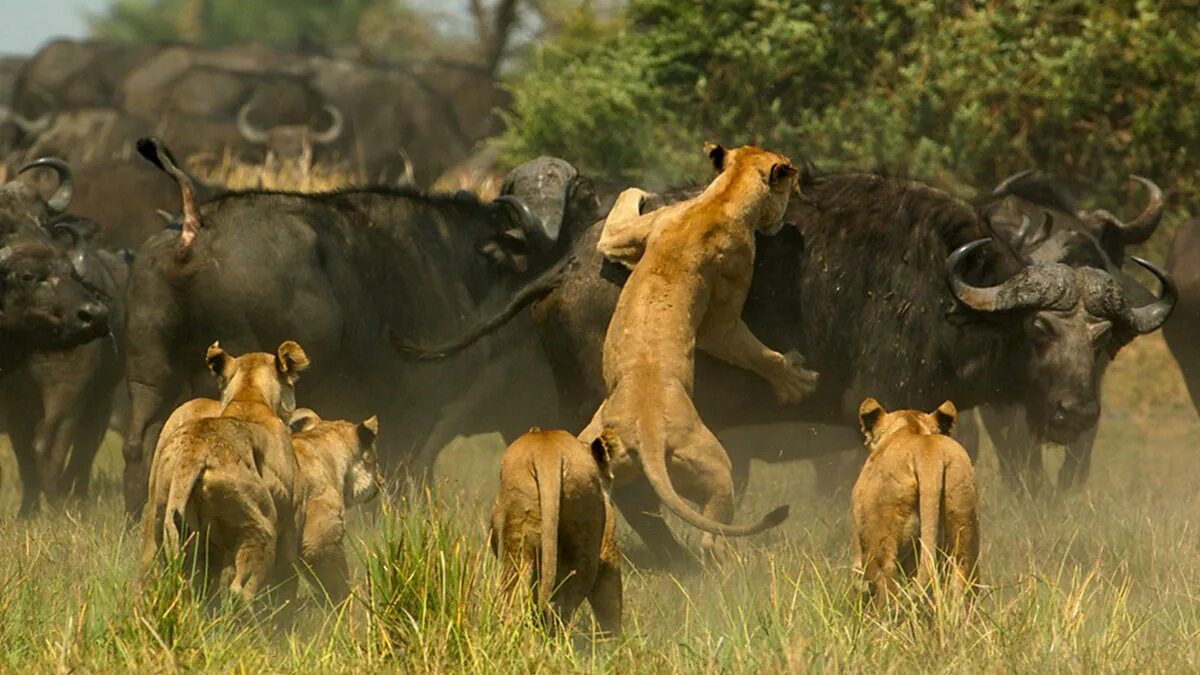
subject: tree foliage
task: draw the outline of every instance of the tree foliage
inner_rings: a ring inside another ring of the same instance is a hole
[[[561,155],[604,177],[669,182],[701,175],[699,146],[704,139],[769,145],[827,166],[881,167],[955,189],[990,186],[1009,173],[1033,167],[1054,172],[1120,203],[1129,172],[1153,176],[1182,200],[1193,201],[1198,193],[1196,140],[1200,122],[1190,105],[1200,91],[1200,26],[1191,3],[1168,1],[1008,0],[1004,1],[852,0],[805,2],[797,0],[629,0],[620,29],[587,45],[547,45],[514,87],[514,104],[503,146],[512,160],[546,152]]]

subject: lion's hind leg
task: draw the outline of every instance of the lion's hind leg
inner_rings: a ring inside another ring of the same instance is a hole
[[[731,462],[726,451],[714,434],[708,428],[696,416],[690,431],[682,436],[682,443],[669,450],[668,469],[680,495],[698,504],[703,515],[722,524],[731,524],[734,516],[734,493]],[[718,554],[718,535],[706,532],[702,535],[701,544],[703,549],[710,554]]]

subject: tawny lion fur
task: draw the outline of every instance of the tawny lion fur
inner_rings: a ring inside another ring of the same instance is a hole
[[[542,431],[535,428],[514,441],[506,450],[501,462],[500,487],[491,516],[490,544],[506,570],[506,586],[512,591],[522,579],[532,589],[545,616],[560,626],[568,624],[579,605],[587,598],[601,630],[612,635],[620,634],[622,597],[620,559],[614,533],[615,519],[607,494],[611,479],[607,435],[594,440],[589,446],[564,431]]]
[[[281,598],[290,598],[295,592],[295,568],[304,516],[298,508],[305,496],[296,489],[297,464],[286,424],[294,408],[294,383],[309,361],[300,346],[291,341],[281,344],[276,354],[253,353],[234,358],[213,343],[206,356],[211,371],[218,377],[222,398],[214,408],[211,400],[197,399],[175,413],[153,460],[150,475],[150,496],[143,521],[142,568],[148,571],[162,548],[174,555],[184,554],[183,561],[198,588],[206,578],[210,588],[225,567],[234,567],[230,591],[248,600],[266,586],[279,585]]]
[[[902,573],[910,578],[915,572],[920,588],[926,588],[944,559],[951,573],[949,583],[960,592],[978,582],[979,529],[978,504],[973,468],[964,448],[948,435],[956,419],[956,408],[948,400],[932,413],[904,409],[888,413],[873,399],[866,399],[859,409],[860,423],[870,454],[852,491],[852,502],[854,570],[863,575],[877,605],[884,604],[897,588]]]
[[[298,409],[292,419],[292,442],[299,470],[297,481],[305,498],[302,509],[304,523],[300,543],[300,563],[307,577],[334,605],[348,598],[350,586],[349,568],[344,547],[346,508],[372,500],[379,490],[374,445],[379,429],[375,416],[361,423],[322,420],[308,409]]]
[[[603,370],[609,394],[580,438],[586,441],[611,428],[620,442],[613,452],[613,471],[618,485],[635,480],[640,469],[663,502],[684,521],[705,531],[704,548],[714,545],[713,534],[742,537],[773,527],[787,517],[787,507],[780,507],[752,526],[732,526],[734,500],[730,461],[722,445],[701,420],[693,404],[694,352],[696,347],[734,365],[755,372],[770,383],[781,403],[799,402],[815,388],[816,374],[803,368],[799,353],[781,354],[758,341],[741,317],[753,270],[756,233],[773,234],[781,229],[789,197],[797,187],[797,172],[787,157],[750,146],[729,150],[712,144],[706,147],[718,175],[696,198],[644,215],[639,215],[640,191],[623,193],[605,225],[613,233],[600,244],[627,264],[636,262],[619,298],[604,341]],[[680,494],[701,505],[698,513]]]

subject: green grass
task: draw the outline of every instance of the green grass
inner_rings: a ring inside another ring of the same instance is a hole
[[[526,601],[498,595],[498,569],[486,546],[485,518],[495,487],[499,440],[495,435],[460,440],[443,452],[436,483],[357,514],[352,520],[355,599],[338,614],[306,600],[289,625],[228,606],[214,613],[195,606],[169,574],[151,583],[140,599],[133,590],[137,535],[124,530],[119,500],[119,452],[112,438],[98,463],[96,497],[71,511],[17,521],[15,473],[8,451],[0,453],[0,671],[390,671],[555,672],[588,670],[650,672],[911,671],[1195,671],[1200,661],[1200,506],[1196,443],[1199,424],[1159,337],[1141,339],[1116,361],[1106,382],[1106,408],[1090,484],[1080,494],[1035,503],[1008,493],[1000,484],[990,450],[980,461],[985,590],[970,613],[949,605],[885,618],[859,608],[851,579],[846,497],[818,495],[807,463],[758,467],[738,512],[744,521],[779,503],[792,504],[792,518],[777,531],[736,544],[733,559],[681,577],[654,570],[625,568],[626,634],[615,642],[594,643],[576,634],[545,637],[533,628]],[[639,545],[623,530],[622,542],[631,552]]]

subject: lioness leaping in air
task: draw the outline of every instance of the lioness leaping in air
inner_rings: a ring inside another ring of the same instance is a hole
[[[713,535],[742,536],[760,532],[783,522],[788,507],[779,507],[755,525],[732,526],[734,499],[730,460],[715,435],[703,424],[692,402],[695,347],[760,375],[770,383],[781,402],[798,402],[812,392],[817,374],[802,369],[799,353],[784,355],[761,344],[741,318],[754,264],[755,233],[774,234],[781,229],[788,200],[797,184],[797,171],[786,157],[751,146],[730,150],[711,145],[706,147],[718,175],[699,196],[666,210],[641,216],[634,207],[637,192],[623,194],[606,224],[630,233],[637,260],[619,298],[604,344],[603,371],[609,394],[580,438],[587,442],[609,429],[619,441],[611,463],[617,485],[634,480],[639,466],[661,500],[684,521],[705,531],[702,545],[709,550],[715,543]],[[701,505],[700,514],[682,499],[679,493]],[[674,488],[668,469],[678,481],[679,492]],[[637,232],[646,238],[643,251]]]

